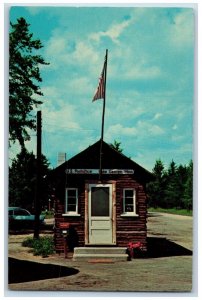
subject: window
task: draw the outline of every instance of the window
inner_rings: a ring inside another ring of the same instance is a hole
[[[31,214],[29,212],[23,209],[18,209],[20,210],[15,210],[14,214],[18,216],[28,216]]]
[[[110,205],[109,198],[110,200],[109,193],[109,187],[91,187],[91,216],[109,216],[110,212]]]
[[[66,213],[71,214],[78,214],[78,190],[75,188],[67,188],[66,191],[66,205],[65,209]]]
[[[124,215],[136,215],[136,193],[134,189],[124,189],[123,192],[123,211]]]

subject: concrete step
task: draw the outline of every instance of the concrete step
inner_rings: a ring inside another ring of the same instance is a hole
[[[126,254],[126,248],[120,247],[79,247],[74,249],[73,260],[75,261],[79,261],[100,262],[104,262],[123,261],[127,261],[128,257],[128,254]]]
[[[77,247],[75,248],[74,249],[74,253],[77,254],[125,254],[127,249],[124,247]]]

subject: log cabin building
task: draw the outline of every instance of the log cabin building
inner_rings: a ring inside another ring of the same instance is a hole
[[[119,247],[126,247],[130,243],[140,242],[145,252],[147,249],[147,198],[145,189],[146,183],[152,179],[152,174],[148,171],[103,141],[102,146],[102,175],[101,179],[99,178],[100,158],[100,146],[101,140],[100,140],[54,169],[51,176],[54,184],[55,196],[55,230],[54,235],[56,252],[64,251],[64,242],[61,228],[68,227],[67,245],[71,251],[76,247],[110,247],[114,246]]]

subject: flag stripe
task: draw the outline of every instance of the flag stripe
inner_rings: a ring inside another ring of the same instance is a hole
[[[93,101],[100,99],[104,99],[105,93],[105,82],[106,66],[106,55],[105,57],[104,64],[99,80],[98,86],[96,90],[95,94],[93,98]]]

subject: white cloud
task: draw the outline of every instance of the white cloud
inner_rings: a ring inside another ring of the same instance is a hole
[[[165,132],[164,131],[160,126],[156,125],[150,125],[148,128],[148,132],[152,134],[153,135],[161,135]]]
[[[52,109],[52,111],[50,107],[44,107],[42,114],[45,116],[44,119],[45,130],[49,132],[59,132],[63,131],[64,132],[70,130],[76,130],[80,129],[80,126],[77,120],[76,115],[75,108],[73,105],[69,105],[69,104],[57,110],[56,109]]]
[[[119,38],[122,33],[133,21],[132,19],[127,19],[129,20],[124,20],[124,21],[120,23],[112,24],[110,28],[107,29],[109,30],[104,31],[96,32],[98,33],[93,33],[89,35],[89,39],[91,39],[97,42],[99,42],[102,37],[109,37],[114,43],[118,44],[119,42]]]
[[[51,85],[47,86],[44,86],[42,90],[43,90],[44,97],[41,99],[43,102],[41,109],[48,113],[57,111],[59,109],[63,108],[65,100],[63,94],[62,96],[62,91],[59,86],[55,85]],[[61,83],[64,87],[63,81],[61,79]]]
[[[136,136],[138,132],[136,128],[134,127],[125,127],[121,124],[117,124],[109,126],[107,130],[106,135],[107,140],[113,140],[116,136],[120,137],[121,136]]]
[[[109,77],[118,79],[127,80],[138,80],[136,79],[144,80],[157,79],[161,76],[165,76],[164,71],[161,65],[160,65],[155,61],[153,56],[148,53],[148,50],[143,49],[132,40],[131,42],[128,35],[129,40],[126,48],[125,43],[121,43],[118,47],[113,48],[113,51],[109,52],[109,64],[108,71]]]
[[[170,37],[170,40],[174,46],[174,47],[178,47],[181,49],[186,45],[191,45],[189,44],[193,42],[194,34],[194,30],[193,13],[194,13],[192,9],[187,9],[180,13],[175,16],[173,24],[170,28],[170,31],[168,37]]]
[[[59,97],[59,91],[57,87],[55,86],[44,86],[43,88],[43,92],[44,96],[48,99],[50,97],[54,99],[58,99]],[[48,101],[47,103],[49,103]]]
[[[47,54],[49,54],[51,56],[55,56],[60,54],[63,53],[67,45],[67,41],[64,36],[56,35],[55,35],[51,37],[48,43],[47,50]]]
[[[66,84],[64,81],[64,87],[65,85],[67,89],[68,87],[68,91],[71,91],[71,94],[74,90],[75,96],[79,94],[80,95],[85,95],[88,90],[92,92],[92,97],[93,95],[93,86],[88,77],[81,77],[77,78],[74,78],[66,81]]]
[[[156,136],[164,134],[164,129],[159,126],[155,124],[153,124],[149,121],[138,121],[137,125],[138,127],[138,132],[142,132],[142,135],[147,136],[148,134],[151,135]]]
[[[74,53],[73,54],[73,59],[75,59],[76,63],[84,64],[88,63],[93,64],[99,62],[99,57],[97,53],[93,48],[88,42],[88,41],[83,40],[85,41],[78,41],[76,44],[76,48]]]
[[[154,117],[154,120],[157,120],[161,118],[162,117],[162,113],[156,113]]]
[[[74,71],[85,71],[89,70],[89,74],[97,74],[98,77],[101,71],[102,63],[103,63],[102,58],[99,53],[89,41],[88,39],[83,38],[72,41],[69,36],[69,32],[63,32],[58,28],[53,32],[51,37],[47,43],[45,50],[45,54],[46,60],[51,62],[49,66],[50,71],[52,69],[56,70],[59,69],[63,72],[65,71],[64,66],[68,69],[74,66]],[[100,70],[97,68],[100,64]],[[103,61],[104,59],[104,52],[103,54]],[[74,45],[72,48],[72,42]]]
[[[125,74],[125,78],[127,79],[131,78],[136,79],[149,79],[159,77],[161,75],[161,71],[159,67],[155,66],[147,66],[141,65],[137,66],[137,65],[132,68],[129,68],[127,72]],[[128,66],[127,67],[128,69]]]

